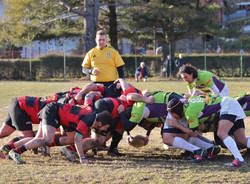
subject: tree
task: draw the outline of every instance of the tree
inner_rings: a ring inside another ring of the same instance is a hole
[[[6,9],[5,13],[6,17],[2,23],[9,23],[8,35],[11,42],[16,45],[21,45],[26,44],[31,41],[37,39],[41,40],[44,39],[49,39],[59,37],[66,37],[80,35],[84,34],[86,50],[87,51],[95,45],[94,39],[97,25],[97,18],[99,7],[99,0],[86,0],[82,1],[68,0],[67,2],[63,0],[56,0],[52,1],[44,0],[21,0],[23,1],[15,0],[4,0],[4,2]]]
[[[215,34],[219,27],[214,20],[214,15],[218,9],[218,6],[215,4],[210,4],[203,7],[198,1],[194,0],[181,0],[177,1],[171,0],[164,1],[160,0],[150,0],[142,6],[137,6],[133,7],[125,14],[123,19],[124,29],[132,34],[136,34],[138,37],[142,35],[153,40],[152,36],[154,31],[158,32],[156,38],[163,47],[163,60],[165,60],[167,55],[168,45],[171,52],[171,58],[174,58],[175,48],[175,44],[176,40],[189,36],[193,35],[208,34]]]

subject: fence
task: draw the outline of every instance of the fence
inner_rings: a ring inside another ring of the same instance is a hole
[[[29,60],[20,59],[12,60],[0,60],[0,80],[40,80],[54,78],[62,78],[67,79],[76,78],[80,78],[84,76],[81,72],[81,64],[84,57],[76,56],[70,56],[66,57],[64,65],[64,56],[58,55],[52,55],[37,59]],[[240,55],[232,55],[229,54],[225,55],[206,55],[206,66],[207,70],[211,71],[219,76],[226,77],[250,77],[250,56],[248,55],[242,57],[242,61]],[[153,76],[161,75],[163,63],[160,56],[127,55],[122,57],[125,63],[125,77],[133,77],[134,75],[135,69],[142,61],[146,63],[150,70],[150,75]],[[189,63],[199,68],[200,69],[204,69],[205,66],[204,61],[204,55],[193,55],[189,56],[184,56],[184,59]],[[177,73],[175,69],[173,73]]]

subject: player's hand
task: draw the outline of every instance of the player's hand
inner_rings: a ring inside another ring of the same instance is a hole
[[[149,96],[148,98],[147,96],[146,103],[153,104],[154,102],[154,97],[153,96]]]
[[[92,75],[97,76],[99,74],[99,70],[97,68],[93,68],[92,73]]]

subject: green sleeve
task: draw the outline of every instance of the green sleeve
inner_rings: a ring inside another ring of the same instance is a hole
[[[134,103],[132,108],[130,120],[129,118],[129,122],[130,121],[134,123],[138,123],[139,124],[143,118],[144,109],[146,104],[143,102],[138,102]]]
[[[213,73],[212,73],[208,71],[204,71],[200,70],[198,71],[198,75],[199,81],[198,79],[199,83],[198,81],[199,84],[197,85],[202,85],[203,83],[204,87],[206,87],[211,88],[213,85],[213,81],[212,79]]]

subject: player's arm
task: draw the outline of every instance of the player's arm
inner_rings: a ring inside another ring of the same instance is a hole
[[[92,73],[91,64],[90,52],[89,54],[88,52],[84,58],[83,62],[82,63],[82,72],[88,76]]]
[[[136,102],[141,102],[150,103],[150,104],[154,103],[154,97],[152,96],[144,96],[140,94],[136,93],[129,93],[127,96],[127,100],[133,101]]]
[[[137,124],[129,120],[130,119],[131,109],[131,108],[127,110],[122,112],[120,115],[121,120],[124,128],[127,133],[127,135],[130,135],[130,131],[134,128],[135,128],[135,127]]]
[[[87,164],[88,163],[84,153],[83,150],[82,140],[83,138],[82,134],[81,134],[78,132],[75,133],[74,142],[75,146],[80,160],[80,164],[81,163]]]
[[[117,70],[119,78],[124,78],[124,65],[122,66],[117,67]]]
[[[180,123],[174,119],[168,118],[167,117],[166,121],[168,125],[172,127],[180,130],[189,135],[192,133],[192,132],[193,131],[188,128],[184,126]]]
[[[91,91],[97,91],[98,89],[98,85],[94,83],[89,83],[91,84],[87,84],[82,90],[78,92],[76,96],[75,95],[74,100],[79,101],[83,100],[83,95],[84,95],[90,92]]]

